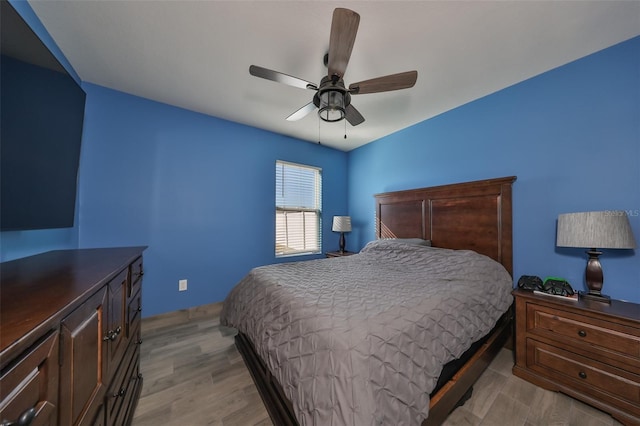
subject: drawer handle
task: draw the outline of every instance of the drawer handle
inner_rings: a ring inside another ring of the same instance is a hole
[[[36,416],[36,410],[33,406],[32,408],[28,409],[22,413],[18,419],[14,422],[6,420],[2,420],[0,426],[29,426]]]
[[[578,333],[579,336],[582,337],[586,337],[587,334],[586,331],[582,330],[579,330]]]
[[[143,341],[142,339],[138,339],[136,343],[139,345],[141,345]]]
[[[583,371],[580,371],[578,374],[581,379],[585,379],[587,378],[587,374]]]
[[[121,388],[118,392],[113,394],[114,399],[115,398],[119,397],[123,397],[126,393],[126,389],[125,388]]]
[[[114,330],[110,330],[107,332],[105,337],[103,337],[103,341],[109,341],[107,340],[113,341],[115,340],[122,330],[120,326],[119,326]]]
[[[141,312],[142,311],[142,307],[140,305],[137,309],[138,312]]]

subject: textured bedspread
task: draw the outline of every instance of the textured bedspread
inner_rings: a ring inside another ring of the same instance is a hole
[[[236,328],[248,336],[293,405],[296,416],[301,425],[417,425],[428,415],[429,397],[444,364],[460,356],[474,341],[488,333],[511,304],[512,279],[501,265],[489,258],[471,251],[457,251],[412,245],[396,241],[380,240],[369,244],[356,256],[278,264],[255,268],[233,289],[225,301],[221,317],[221,324]]]

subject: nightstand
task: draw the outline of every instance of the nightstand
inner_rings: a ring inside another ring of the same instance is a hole
[[[327,258],[331,258],[338,257],[348,256],[356,254],[357,253],[345,251],[343,252],[338,251],[334,251],[332,252],[326,252],[325,254]]]
[[[543,388],[561,392],[607,412],[625,425],[640,425],[640,304],[612,300],[610,305],[588,300],[562,300],[552,296],[536,295],[529,291],[515,290],[516,322],[516,363],[513,369],[513,374]]]

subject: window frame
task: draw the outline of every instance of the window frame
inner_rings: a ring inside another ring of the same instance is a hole
[[[274,253],[276,258],[282,258],[294,256],[315,255],[322,253],[322,168],[305,164],[295,163],[282,160],[276,160],[275,181],[275,200],[274,198],[275,209],[274,232],[275,236]],[[284,189],[285,184],[278,181],[279,178],[286,179],[283,177],[279,177],[279,169],[281,166],[285,171],[287,167],[302,169],[314,173],[313,194],[306,194],[306,196],[311,196],[314,200],[315,207],[311,206],[303,206],[279,205],[278,200],[278,191]],[[279,229],[281,217],[284,213],[285,228],[284,233],[288,234],[289,222],[286,217],[288,213],[293,214],[302,213],[302,241],[298,241],[290,242],[289,236],[286,234],[284,244],[280,238],[283,232]],[[307,225],[312,227],[315,225],[316,231],[312,242],[308,245],[312,245],[315,240],[315,247],[308,248],[307,240],[308,234],[311,230],[307,229],[306,220],[309,212],[315,215],[314,225]],[[301,244],[303,247],[297,250],[290,248],[290,244]],[[285,249],[278,249],[278,247],[285,247]]]

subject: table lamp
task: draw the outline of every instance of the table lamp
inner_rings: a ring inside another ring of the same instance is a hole
[[[335,232],[340,232],[340,238],[339,243],[340,253],[344,253],[345,249],[345,241],[344,232],[351,232],[352,228],[351,227],[351,220],[350,216],[333,216],[332,231]]]
[[[571,247],[588,248],[587,253],[589,257],[586,268],[585,276],[588,292],[579,294],[583,298],[610,303],[610,298],[602,294],[603,280],[603,273],[599,258],[602,253],[597,249],[632,249],[637,247],[627,215],[624,211],[597,211],[592,212],[568,213],[559,215],[557,225],[557,239],[556,246],[561,247]]]

